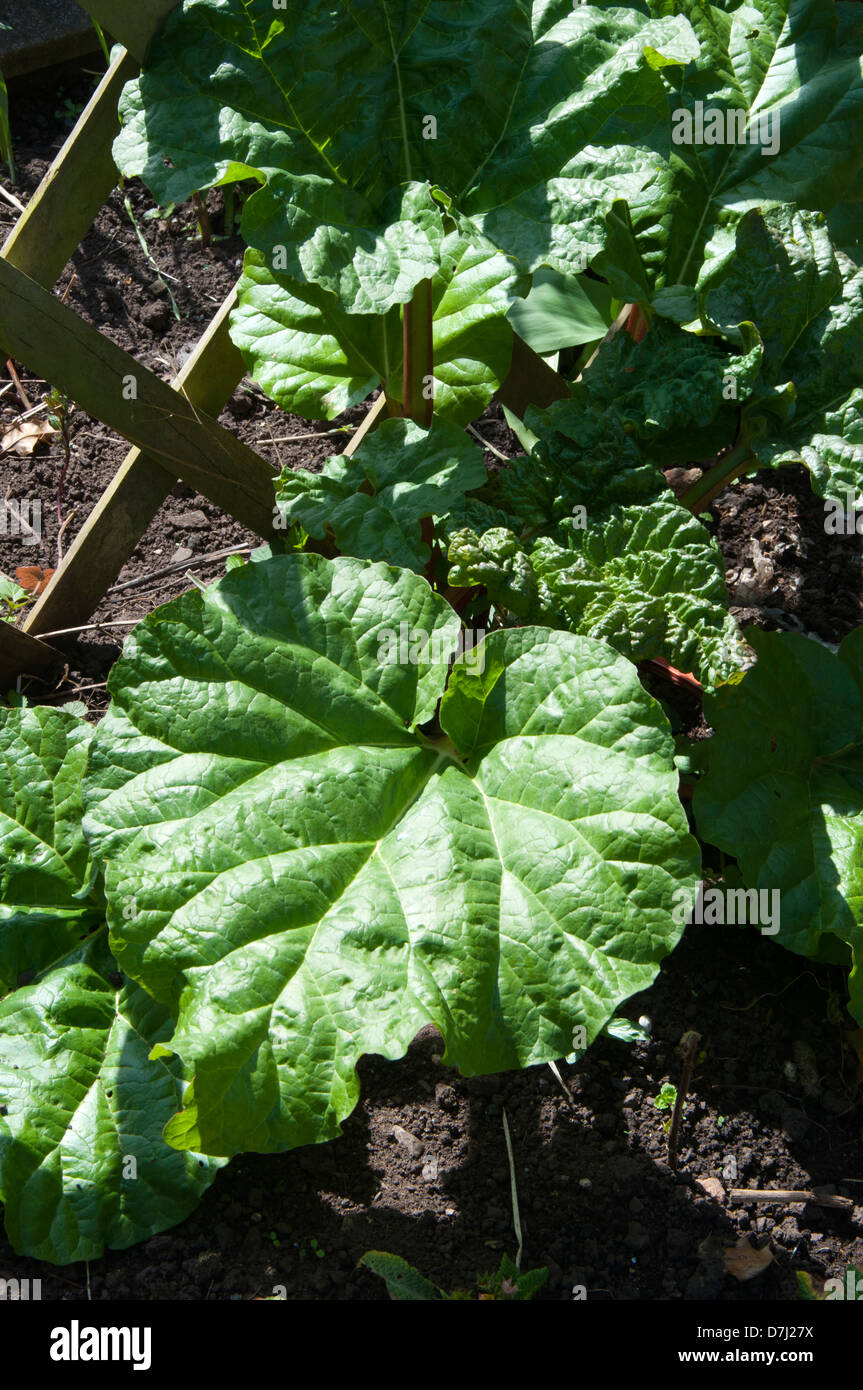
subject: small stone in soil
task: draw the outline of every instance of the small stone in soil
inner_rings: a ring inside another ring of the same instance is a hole
[[[168,327],[171,317],[171,312],[167,304],[159,301],[146,305],[141,313],[141,323],[154,334],[162,334]]]
[[[447,1112],[454,1112],[458,1107],[458,1102],[455,1090],[450,1086],[445,1083],[438,1083],[434,1089],[435,1098],[437,1103],[440,1108]]]
[[[702,1189],[705,1194],[719,1201],[724,1200],[725,1194],[723,1185],[716,1177],[709,1177],[696,1179],[698,1187]]]
[[[650,1234],[642,1224],[638,1222],[630,1222],[626,1235],[625,1242],[628,1248],[635,1251],[643,1251],[647,1249],[651,1242],[651,1238]]]
[[[406,1149],[412,1157],[418,1157],[422,1155],[425,1147],[422,1141],[401,1126],[397,1125],[393,1127],[392,1134],[399,1145]]]
[[[208,528],[211,524],[205,514],[199,510],[189,510],[175,515],[169,520],[168,524],[172,530],[178,531],[199,530]]]

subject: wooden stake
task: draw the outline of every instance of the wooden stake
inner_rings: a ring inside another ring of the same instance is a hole
[[[54,284],[95,219],[99,209],[114,188],[118,175],[111,153],[112,142],[120,127],[117,106],[123,87],[138,71],[137,63],[126,54],[122,54],[107,72],[26,209],[8,237],[0,253],[3,258],[47,289]]]
[[[728,1194],[729,1202],[742,1204],[753,1203],[808,1203],[844,1211],[852,1211],[855,1205],[852,1199],[830,1194],[821,1196],[812,1191],[804,1190],[774,1189],[732,1189]]]
[[[0,619],[0,693],[14,687],[18,678],[22,673],[29,672],[40,675],[52,670],[61,668],[65,659],[60,652]]]
[[[134,447],[81,529],[65,557],[63,565],[25,620],[25,630],[36,633],[64,627],[88,620],[134,550],[175,483],[177,474]],[[244,364],[228,333],[228,319],[236,299],[232,292],[174,383],[193,403],[212,414],[218,413],[244,375]]]
[[[186,397],[173,389],[34,282],[0,258],[0,295],[3,305],[0,338],[7,352],[80,405],[86,412],[110,426],[259,535],[266,536],[272,531],[274,499],[273,475],[270,466],[251,449],[196,408]]]

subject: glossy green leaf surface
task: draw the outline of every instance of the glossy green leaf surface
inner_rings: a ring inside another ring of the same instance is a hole
[[[113,710],[97,731],[88,783],[86,829],[96,854],[106,857],[111,941],[122,967],[177,1012],[171,1044],[194,1077],[183,1108],[165,1132],[173,1144],[228,1155],[240,1148],[269,1151],[332,1137],[358,1098],[355,1064],[363,1052],[400,1057],[420,1027],[434,1021],[445,1037],[448,1061],[472,1075],[567,1054],[576,1024],[595,1037],[621,999],[648,983],[681,930],[671,918],[672,893],[697,873],[697,853],[676,794],[673,748],[663,714],[641,687],[634,668],[601,643],[539,628],[495,634],[456,663],[439,711],[444,740],[430,742],[419,730],[443,694],[458,619],[419,577],[384,566],[305,555],[262,560],[160,611],[142,625],[112,676]],[[388,642],[403,626],[426,634],[425,667]],[[131,921],[118,909],[131,895],[138,911]],[[433,633],[446,645],[443,659],[432,659]]]
[[[669,101],[673,150],[649,186],[629,201],[642,260],[652,285],[696,284],[726,252],[740,217],[751,209],[792,202],[799,208],[828,211],[860,189],[863,148],[863,30],[858,6],[826,0],[743,0],[712,4],[696,0],[648,0],[652,14],[686,16],[699,40],[700,52]]]
[[[852,948],[854,967],[850,980],[852,1014],[863,1024],[863,900],[861,819],[863,812],[863,629],[858,628],[843,641],[836,655],[800,634],[749,632],[759,660],[739,684],[722,688],[708,704],[707,717],[716,731],[708,746],[708,772],[696,785],[693,806],[701,836],[738,859],[746,888],[779,893],[780,931],[773,939],[804,955],[813,955],[832,936]]]
[[[106,1247],[123,1248],[174,1225],[192,1211],[222,1164],[193,1153],[179,1154],[162,1139],[162,1129],[181,1102],[184,1091],[176,1062],[150,1060],[150,1049],[171,1031],[167,1009],[118,973],[107,944],[103,905],[82,831],[82,784],[93,727],[70,715],[50,708],[0,709],[0,745],[6,775],[0,788],[0,937],[6,994],[0,1004],[0,1189],[8,1237],[17,1252],[60,1264],[100,1257]]]
[[[327,460],[320,474],[286,468],[276,486],[277,504],[286,522],[297,522],[314,538],[331,535],[342,553],[365,559],[386,558],[386,562],[421,571],[429,560],[429,546],[421,539],[421,519],[447,513],[462,502],[465,493],[484,484],[486,476],[480,449],[457,427],[435,418],[429,431],[406,419],[385,420],[352,456],[334,456]]]
[[[238,290],[238,304],[231,318],[231,334],[261,386],[282,408],[310,418],[333,418],[383,384],[392,400],[402,399],[402,321],[397,307],[382,315],[345,313],[336,294],[272,271],[259,251],[248,251]],[[431,383],[436,414],[463,425],[480,416],[510,368],[513,331],[504,316],[512,294],[525,283],[511,261],[482,238],[455,232],[439,239],[440,265],[432,280],[434,369]]]
[[[90,892],[91,869],[89,854],[81,827],[82,814],[81,785],[93,728],[75,717],[47,708],[0,710],[0,996],[16,987],[20,976],[38,972],[58,956],[72,949],[103,916],[98,892]]]
[[[546,262],[564,271],[581,270],[600,245],[602,209],[646,184],[656,165],[654,145],[670,148],[664,68],[692,59],[698,50],[689,21],[676,15],[652,19],[632,8],[580,6],[555,0],[343,0],[338,4],[292,4],[276,15],[269,0],[245,0],[241,7],[215,0],[186,0],[154,45],[144,74],[127,87],[121,108],[124,126],[114,152],[124,174],[142,174],[162,203],[183,201],[194,190],[254,174],[263,184],[246,206],[242,227],[248,243],[271,258],[275,247],[285,247],[281,270],[337,294],[349,313],[380,313],[409,298],[414,284],[436,273],[442,204],[430,192],[439,188],[447,205],[527,270]]]

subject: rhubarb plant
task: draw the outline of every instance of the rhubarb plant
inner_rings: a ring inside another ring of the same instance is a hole
[[[505,375],[512,344],[505,297],[526,292],[531,274],[544,267],[571,276],[594,264],[618,296],[643,303],[648,313],[680,310],[682,288],[699,285],[733,245],[733,231],[746,211],[788,203],[827,214],[853,195],[863,156],[863,82],[858,8],[829,0],[783,0],[770,5],[653,0],[629,7],[529,0],[412,0],[406,5],[357,0],[338,6],[291,4],[276,14],[269,0],[227,6],[217,0],[188,0],[169,19],[144,72],[124,93],[116,157],[123,174],[143,176],[161,203],[175,203],[204,188],[251,177],[260,185],[243,210],[243,232],[250,249],[232,330],[253,371],[281,404],[314,416],[332,417],[380,381],[400,400],[399,309],[416,298],[436,323],[437,351],[425,361],[445,412],[477,412]]]
[[[657,661],[704,700],[714,732],[695,768],[694,817],[703,840],[736,857],[745,884],[782,889],[781,944],[852,964],[850,1012],[863,1022],[859,975],[861,907],[855,876],[861,683],[855,632],[834,658],[808,639],[742,634],[729,609],[722,557],[704,513],[717,494],[751,469],[802,462],[825,499],[863,488],[861,255],[855,213],[863,201],[863,85],[859,7],[840,0],[641,0],[627,6],[548,0],[355,0],[273,6],[269,0],[184,0],[122,98],[116,158],[124,175],[141,175],[162,204],[248,180],[241,226],[247,249],[229,330],[253,376],[281,408],[329,420],[382,389],[388,418],[320,470],[288,468],[275,483],[273,547],[153,614],[132,633],[109,681],[111,708],[95,729],[68,712],[0,707],[0,751],[9,774],[0,794],[0,1195],[15,1250],[63,1263],[134,1242],[183,1218],[229,1158],[243,1151],[274,1152],[334,1137],[358,1100],[357,1062],[367,1052],[398,1059],[426,1023],[441,1030],[447,1062],[472,1075],[580,1055],[630,995],[647,987],[684,928],[676,905],[701,877],[666,711],[644,688],[638,663]],[[467,430],[494,398],[508,408],[526,453],[487,465]],[[683,492],[671,470],[702,470]]]
[[[678,802],[665,718],[640,687],[634,668],[602,644],[537,627],[492,634],[447,670],[461,628],[454,612],[418,575],[348,559],[292,556],[246,565],[203,595],[188,596],[142,625],[112,676],[113,709],[95,734],[86,789],[85,829],[95,856],[105,864],[110,934],[120,967],[176,1014],[172,1048],[187,1066],[191,1088],[165,1135],[176,1146],[228,1156],[245,1148],[272,1151],[333,1136],[358,1099],[355,1063],[364,1051],[400,1057],[421,1026],[432,1021],[442,1030],[448,1060],[468,1075],[524,1065],[568,1052],[577,1026],[593,1039],[622,999],[648,982],[677,935],[668,912],[672,887],[696,871],[697,853]],[[428,653],[406,662],[381,641],[405,627],[428,637]],[[440,735],[422,732],[436,713]]]
[[[250,250],[233,332],[252,369],[283,405],[330,418],[380,380],[400,398],[399,309],[414,299],[429,299],[438,344],[432,371],[440,410],[478,413],[507,374],[514,336],[506,314],[512,293],[526,291],[531,272],[544,265],[571,274],[583,270],[604,244],[604,218],[613,197],[631,197],[654,178],[658,160],[670,152],[667,69],[676,72],[699,52],[692,26],[684,15],[649,15],[634,9],[514,0],[411,0],[407,5],[358,0],[338,6],[293,4],[275,15],[270,0],[226,6],[213,0],[188,0],[168,22],[144,73],[124,93],[116,158],[124,175],[142,175],[160,202],[179,202],[197,189],[251,177],[261,185],[245,204],[242,229]],[[303,393],[304,355],[309,346],[320,370]]]
[[[63,1263],[131,1242],[182,1218],[211,1180],[220,1161],[244,1150],[271,1152],[332,1137],[358,1100],[357,1061],[366,1052],[400,1058],[421,1026],[433,1022],[443,1034],[448,1062],[470,1075],[549,1060],[589,1044],[627,996],[647,986],[682,930],[672,910],[676,888],[698,881],[698,852],[678,798],[672,740],[661,707],[643,690],[634,667],[604,643],[541,627],[494,632],[450,666],[463,632],[457,614],[419,575],[380,564],[299,554],[258,559],[159,610],[135,629],[110,677],[111,708],[96,729],[61,711],[0,710],[4,755],[21,763],[0,820],[5,874],[0,936],[9,992],[0,1005],[5,1050],[0,1068],[0,1196],[15,1249]],[[408,661],[391,640],[406,630],[413,637]]]

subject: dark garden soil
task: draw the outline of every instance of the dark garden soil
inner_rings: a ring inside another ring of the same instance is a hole
[[[191,1219],[135,1248],[62,1269],[18,1258],[0,1237],[0,1274],[40,1278],[47,1299],[92,1299],[253,1299],[283,1287],[288,1299],[386,1300],[384,1285],[356,1263],[369,1248],[398,1252],[444,1289],[468,1288],[515,1249],[503,1114],[510,1127],[524,1241],[523,1267],[548,1266],[547,1300],[569,1300],[580,1285],[591,1299],[797,1299],[796,1271],[825,1279],[863,1265],[863,1036],[844,1013],[844,974],[791,955],[749,929],[693,927],[663,966],[654,987],[628,1002],[626,1016],[650,1018],[650,1041],[633,1045],[602,1038],[577,1067],[559,1064],[568,1098],[549,1068],[467,1080],[442,1063],[440,1035],[426,1028],[401,1062],[361,1061],[362,1098],[338,1141],[277,1156],[244,1155],[222,1172]],[[180,321],[141,248],[120,194],[115,193],[58,284],[68,303],[167,380],[195,341],[235,280],[243,248],[236,237],[201,248],[192,212],[184,208],[168,221],[142,220],[151,203],[140,186],[130,187],[130,202],[159,268],[177,299]],[[863,619],[860,540],[824,534],[824,510],[801,469],[762,474],[725,494],[711,510],[740,621],[806,632],[834,645]],[[222,573],[224,562],[201,557],[257,540],[192,490],[178,484],[118,581],[146,581],[108,594],[92,621],[107,624],[137,618],[189,587],[185,569],[207,582]],[[236,394],[221,420],[274,464],[313,467],[344,445],[340,437],[282,442],[330,428],[283,416],[248,382]],[[0,496],[42,498],[44,533],[39,547],[0,536],[0,570],[56,563],[58,525],[54,507],[63,453],[54,438],[28,459],[9,454],[0,460]],[[68,79],[64,91],[12,92],[21,199],[30,196],[62,139],[63,104],[84,101],[90,86]],[[124,444],[77,411],[63,503],[66,548],[126,453]],[[86,632],[69,649],[68,674],[60,685],[25,684],[29,699],[56,704],[82,697],[96,719],[108,703],[104,683],[127,626]],[[682,1125],[678,1172],[665,1163],[667,1113],[653,1105],[664,1081],[680,1081],[679,1039],[693,1028],[703,1039]],[[849,1212],[814,1204],[733,1205],[727,1193],[745,1187],[819,1190],[853,1199]],[[763,1272],[743,1282],[726,1270],[726,1254],[742,1238],[767,1251]],[[506,455],[519,447],[493,409],[479,428]],[[698,730],[698,707],[652,685],[672,703],[680,728]],[[0,397],[0,437],[24,408],[11,388]],[[34,404],[47,387],[22,373],[23,387]],[[219,196],[210,195],[214,232],[221,233]],[[0,237],[15,215],[0,201]],[[172,563],[184,568],[165,578],[148,577]]]

